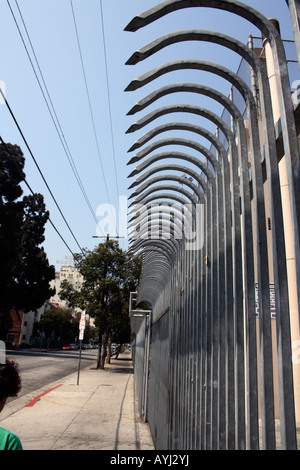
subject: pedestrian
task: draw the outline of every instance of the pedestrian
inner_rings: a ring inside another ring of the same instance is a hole
[[[21,388],[21,379],[18,365],[15,361],[6,360],[4,365],[0,363],[0,412],[2,411],[5,405],[6,401],[8,397],[13,397],[17,395]],[[0,450],[23,450],[22,445],[19,438],[14,434],[0,427]]]
[[[116,348],[116,357],[114,358],[118,359],[118,356],[120,352],[121,347],[119,344]]]

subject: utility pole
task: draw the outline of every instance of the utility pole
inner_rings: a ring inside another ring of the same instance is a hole
[[[110,237],[110,234],[108,233],[104,236],[93,236],[93,238],[106,238],[107,242],[108,241],[111,239],[115,239],[126,238],[121,236],[116,236]]]

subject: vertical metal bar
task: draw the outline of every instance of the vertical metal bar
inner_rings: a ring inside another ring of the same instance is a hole
[[[150,356],[151,324],[151,316],[146,314],[145,319],[145,350],[144,371],[144,375],[143,398],[143,403],[142,414],[144,422],[148,421],[147,420],[148,408],[148,389],[149,367]]]
[[[188,369],[187,386],[187,392],[189,403],[188,407],[187,428],[187,449],[192,449],[193,420],[193,340],[194,332],[192,327],[193,311],[193,294],[192,285],[193,263],[192,251],[188,251],[187,256],[188,261],[187,268],[187,277],[188,299],[188,314],[187,337],[187,365]]]
[[[207,231],[208,235],[207,237],[206,258],[205,262],[206,266],[206,276],[207,280],[206,291],[206,309],[205,313],[206,319],[206,366],[205,373],[206,371],[205,394],[205,407],[206,411],[205,416],[205,449],[211,450],[211,437],[212,415],[212,410],[211,406],[212,402],[211,398],[212,362],[212,330],[211,326],[212,318],[212,276],[211,271],[212,255],[212,251],[211,247],[212,243],[212,232],[211,219],[212,215],[211,208],[211,202],[209,197],[207,197]]]
[[[295,42],[298,58],[298,64],[300,69],[300,0],[286,0],[287,5],[288,4],[290,12]]]
[[[229,283],[228,274],[226,267],[226,254],[227,252],[225,230],[226,224],[225,201],[225,189],[222,183],[221,171],[216,171],[218,207],[218,213],[219,217],[218,226],[219,235],[218,240],[218,251],[219,255],[218,260],[219,265],[218,269],[219,295],[219,349],[218,378],[219,391],[218,396],[218,415],[219,431],[217,448],[220,450],[226,450],[226,392],[225,388],[226,374],[226,360],[225,337],[226,326],[227,304],[226,287]],[[217,150],[217,161],[219,161],[220,156]],[[216,133],[216,137],[218,137],[219,133],[217,128]]]
[[[198,358],[198,336],[199,332],[198,315],[198,292],[197,288],[199,284],[199,266],[198,262],[199,258],[199,248],[194,253],[192,277],[193,287],[193,310],[192,323],[191,327],[193,332],[193,360],[192,364],[193,372],[192,379],[193,399],[192,438],[192,443],[191,450],[197,450],[197,422],[198,420],[197,393],[199,381],[197,364]]]
[[[183,306],[182,317],[183,324],[182,335],[183,339],[182,364],[183,367],[182,372],[183,385],[182,408],[182,427],[183,449],[187,449],[188,430],[187,426],[189,410],[188,377],[189,379],[188,355],[187,348],[188,350],[187,340],[188,342],[187,334],[188,336],[189,304],[188,275],[188,263],[187,254],[186,250],[183,250],[183,265],[184,269],[183,280],[183,285],[182,302]]]
[[[257,420],[257,387],[256,376],[257,370],[256,337],[255,303],[254,280],[253,236],[250,197],[250,189],[248,165],[248,151],[244,124],[241,121],[241,117],[237,117],[237,131],[239,146],[239,158],[241,199],[241,212],[243,232],[243,259],[245,286],[245,316],[242,328],[245,332],[246,340],[246,346],[248,366],[247,371],[247,385],[249,385],[249,390],[251,394],[251,406],[248,417],[251,422],[253,431],[254,427],[253,421]],[[257,201],[255,193],[255,210]],[[262,267],[258,264],[259,272]],[[245,419],[245,411],[243,411],[244,415],[243,421]],[[249,335],[251,335],[251,341],[249,341]],[[242,445],[246,446],[246,440]],[[267,267],[266,265],[266,273],[268,274]],[[231,91],[231,100],[233,98]],[[248,434],[248,440],[251,438]],[[250,153],[252,149],[250,146]],[[254,189],[256,192],[256,185]]]
[[[208,298],[208,283],[209,281],[207,269],[207,260],[209,237],[209,224],[208,220],[209,216],[209,211],[207,203],[205,209],[205,247],[203,251],[202,276],[202,311],[201,318],[202,322],[201,353],[201,371],[202,375],[201,400],[201,450],[206,450],[206,413],[207,391],[207,336]]]
[[[212,309],[212,431],[212,449],[218,449],[219,443],[219,381],[218,373],[219,371],[219,324],[220,308],[219,275],[219,263],[220,251],[218,254],[219,230],[218,203],[215,182],[211,183],[210,192],[211,190],[212,209],[212,228],[213,232],[212,241],[212,271],[213,275],[212,288],[212,298],[213,302]]]
[[[186,335],[185,337],[186,329],[186,306],[185,299],[186,277],[186,267],[185,250],[183,249],[181,254],[182,256],[182,278],[181,307],[181,402],[181,416],[180,414],[181,422],[181,448],[185,450],[186,429],[185,429],[186,395],[186,356],[185,352],[186,344]]]

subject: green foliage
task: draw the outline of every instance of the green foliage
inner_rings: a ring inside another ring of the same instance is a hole
[[[104,243],[100,244],[92,251],[86,251],[76,257],[76,266],[84,278],[84,282],[80,291],[75,291],[73,287],[65,280],[62,284],[62,288],[59,294],[61,298],[68,301],[71,307],[78,307],[86,311],[86,313],[95,319],[95,325],[99,330],[99,345],[103,335],[105,342],[108,338],[121,343],[130,341],[130,330],[128,308],[129,292],[135,290],[139,277],[141,268],[141,264],[139,260],[132,260],[126,251],[122,250],[116,241],[109,240]]]
[[[0,241],[1,253],[0,276],[0,311],[10,310],[12,308],[28,311],[37,309],[55,293],[50,289],[49,282],[55,278],[55,268],[50,266],[44,250],[40,245],[44,242],[44,227],[50,215],[46,210],[42,194],[36,194],[20,198],[22,194],[21,181],[25,178],[24,169],[25,160],[20,147],[9,144],[1,144],[0,149]]]
[[[20,186],[21,181],[23,181],[25,177],[25,173],[23,171],[25,163],[25,159],[21,150],[18,146],[16,146],[9,144],[4,145],[0,145],[0,157],[1,161],[0,172],[0,189],[1,201],[2,205],[4,202],[11,203],[16,201],[22,194],[22,190]]]
[[[45,313],[40,322],[35,323],[34,327],[33,336],[38,337],[42,332],[46,338],[50,338],[53,340],[61,339],[67,342],[74,342],[76,337],[78,335],[79,321],[78,317],[73,318],[71,309],[59,309],[53,308],[45,312]]]

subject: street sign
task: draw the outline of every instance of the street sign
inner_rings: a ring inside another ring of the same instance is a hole
[[[81,316],[79,323],[79,330],[81,330],[85,328],[85,312],[83,312],[82,311]]]
[[[84,336],[84,329],[80,329],[79,332],[79,341],[82,341]]]

